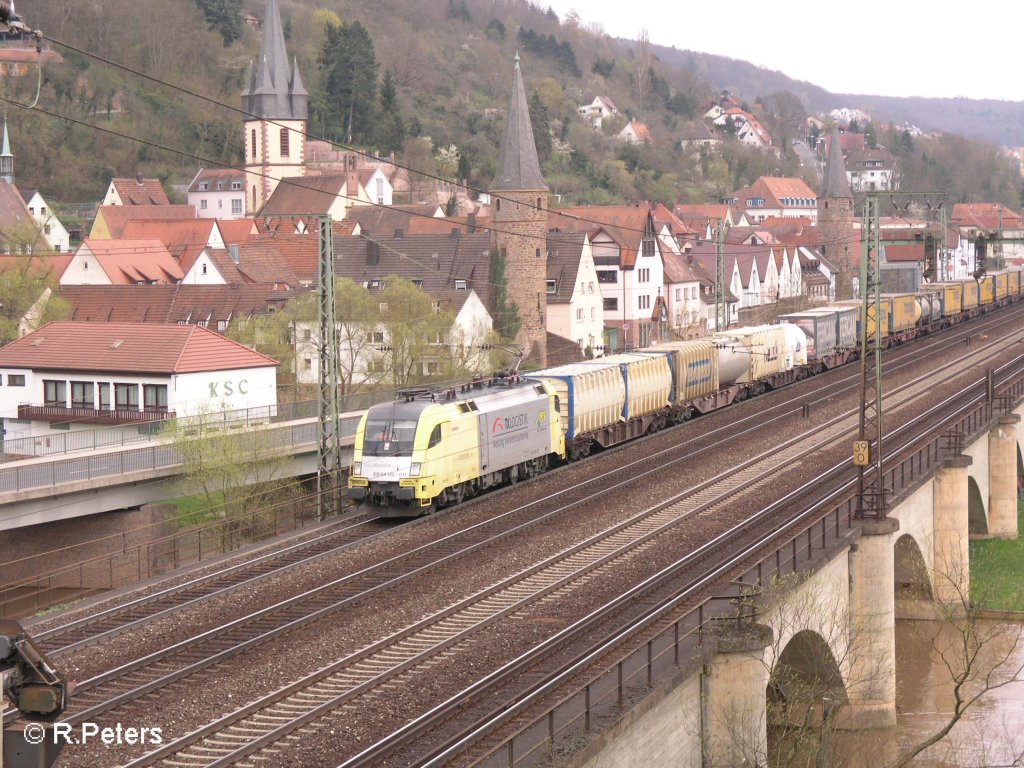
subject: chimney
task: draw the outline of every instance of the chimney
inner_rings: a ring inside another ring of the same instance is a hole
[[[452,240],[458,240],[460,236],[460,229],[457,227],[453,227],[451,230],[450,236]]]
[[[469,234],[474,234],[476,231],[476,212],[474,211],[468,214],[467,219],[467,226]]]
[[[379,261],[379,242],[370,239],[367,243],[366,261],[368,266],[376,266]]]
[[[404,230],[400,228],[396,228],[394,231],[394,238],[397,239],[402,239],[404,236]]]

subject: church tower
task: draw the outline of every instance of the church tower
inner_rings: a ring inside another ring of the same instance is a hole
[[[0,150],[0,178],[4,179],[10,185],[14,185],[14,157],[12,151],[11,153],[6,117],[4,123],[2,141],[2,150]]]
[[[246,89],[242,94],[242,108],[245,113],[244,130],[247,214],[255,214],[270,196],[281,178],[304,175],[308,111],[308,94],[303,85],[296,60],[289,65],[277,0],[268,0],[263,26],[264,33],[259,60],[255,65],[250,61]]]
[[[504,136],[500,151],[495,177],[491,185],[492,202],[493,244],[505,261],[505,279],[508,299],[516,305],[521,324],[515,341],[522,347],[525,358],[542,366],[547,364],[547,338],[546,319],[547,289],[546,264],[547,200],[548,188],[543,178],[535,145],[518,54],[515,58],[512,87]]]
[[[854,198],[845,167],[840,142],[838,127],[833,127],[822,187],[817,202],[817,225],[820,235],[820,248],[822,255],[836,267],[835,291],[837,300],[852,298],[854,219]]]

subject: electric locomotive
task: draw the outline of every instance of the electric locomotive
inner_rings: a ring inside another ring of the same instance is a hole
[[[451,389],[441,393],[424,390],[403,392],[397,400],[371,406],[362,417],[356,430],[352,471],[349,481],[349,497],[356,502],[372,506],[386,516],[404,517],[429,513],[435,508],[452,505],[491,487],[526,479],[546,470],[551,463],[565,458],[565,442],[557,395],[549,385],[511,375],[471,383],[459,390]]]

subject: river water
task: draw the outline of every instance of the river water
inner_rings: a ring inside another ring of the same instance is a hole
[[[1024,672],[1024,624],[1007,626],[985,621],[972,625],[969,632],[938,622],[898,621],[896,630],[898,726],[894,729],[866,734],[837,733],[835,738],[829,768],[878,768],[895,765],[901,756],[907,754],[909,745],[919,744],[949,723],[956,701],[950,668],[960,669],[965,653],[975,656],[974,667],[981,671],[979,679],[965,686],[964,696],[973,696],[987,688],[945,738],[921,754],[911,765],[939,768],[992,768],[1024,765]],[[965,638],[978,641],[965,644]]]

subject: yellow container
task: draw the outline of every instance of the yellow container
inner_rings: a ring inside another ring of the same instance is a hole
[[[978,283],[974,280],[966,280],[959,282],[963,290],[963,310],[975,309],[979,303],[979,297],[980,293]]]
[[[876,323],[874,314],[875,308],[873,303],[868,306],[867,335],[869,341],[875,339],[876,328],[880,329],[880,337],[884,339],[889,336],[890,320],[892,305],[891,299],[883,294],[879,301],[881,314],[880,322]],[[860,337],[860,316],[859,312],[862,302],[858,300],[846,300],[835,303],[837,307],[853,307],[858,309],[857,322],[858,344]]]
[[[922,309],[914,294],[887,294],[883,296],[891,301],[890,323],[889,328],[890,333],[899,333],[914,328],[920,320],[922,315]]]
[[[673,405],[716,393],[719,387],[718,374],[718,352],[713,342],[709,339],[667,342],[650,347],[647,351],[668,353],[674,382]]]
[[[649,354],[645,353],[628,353],[614,356],[618,361],[626,387],[627,399],[625,416],[627,420],[658,411],[668,406],[672,387],[672,375],[669,357],[666,353]]]
[[[979,285],[979,304],[985,306],[994,303],[995,299],[995,278],[992,274],[984,276]]]

